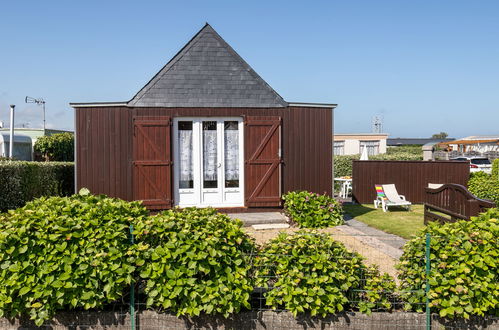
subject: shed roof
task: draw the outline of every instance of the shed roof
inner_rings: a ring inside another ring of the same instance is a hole
[[[165,107],[285,107],[289,104],[257,74],[207,22],[204,26],[129,102],[86,103],[70,103],[75,107],[96,105],[101,106]]]
[[[225,41],[207,22],[204,27],[135,95],[128,104],[132,106],[188,107],[283,107],[288,105],[280,95],[271,88]]]
[[[271,108],[292,106],[299,107],[305,107],[336,108],[337,104],[325,103],[317,103],[287,102],[250,67],[220,35],[207,23],[130,101],[106,102],[74,102],[69,105],[75,108],[98,107],[218,107]]]

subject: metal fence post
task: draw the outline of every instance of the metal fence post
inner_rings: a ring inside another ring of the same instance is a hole
[[[430,330],[431,328],[431,322],[430,301],[429,296],[430,286],[429,282],[431,266],[430,261],[430,250],[431,236],[428,232],[426,235],[426,244],[425,248],[426,256],[425,260],[426,262],[426,283],[425,287],[426,305],[426,329]]]
[[[135,283],[133,277],[132,278],[130,285],[130,310],[131,330],[135,330],[136,329],[135,324],[135,303],[134,299],[135,287]],[[133,225],[134,224],[130,224],[130,242],[132,246],[134,244]]]

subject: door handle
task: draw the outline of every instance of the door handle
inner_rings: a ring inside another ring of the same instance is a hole
[[[221,167],[221,163],[218,163],[217,167],[220,168]]]

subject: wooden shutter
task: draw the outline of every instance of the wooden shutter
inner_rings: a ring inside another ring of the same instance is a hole
[[[135,200],[142,200],[144,205],[149,209],[164,209],[172,206],[171,143],[171,124],[170,117],[162,116],[160,117],[135,117],[133,121],[133,191]]]
[[[280,169],[281,159],[281,147],[280,143],[281,125],[281,118],[272,116],[247,116],[245,122],[245,129],[244,133],[245,137],[245,188],[246,206],[251,207],[258,207],[281,206],[281,191],[280,187],[281,173]]]

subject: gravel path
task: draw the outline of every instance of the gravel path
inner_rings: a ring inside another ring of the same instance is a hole
[[[377,265],[382,273],[387,273],[396,279],[397,273],[395,265],[402,254],[401,246],[405,243],[405,240],[397,236],[385,233],[362,223],[351,218],[346,218],[346,225],[323,229],[318,230],[321,232],[328,233],[336,240],[343,243],[347,248],[360,254],[365,258],[365,263],[369,265]],[[298,228],[277,229],[263,230],[256,230],[250,227],[245,227],[244,230],[255,239],[257,244],[261,245],[276,237],[281,232],[292,233],[298,231]]]

